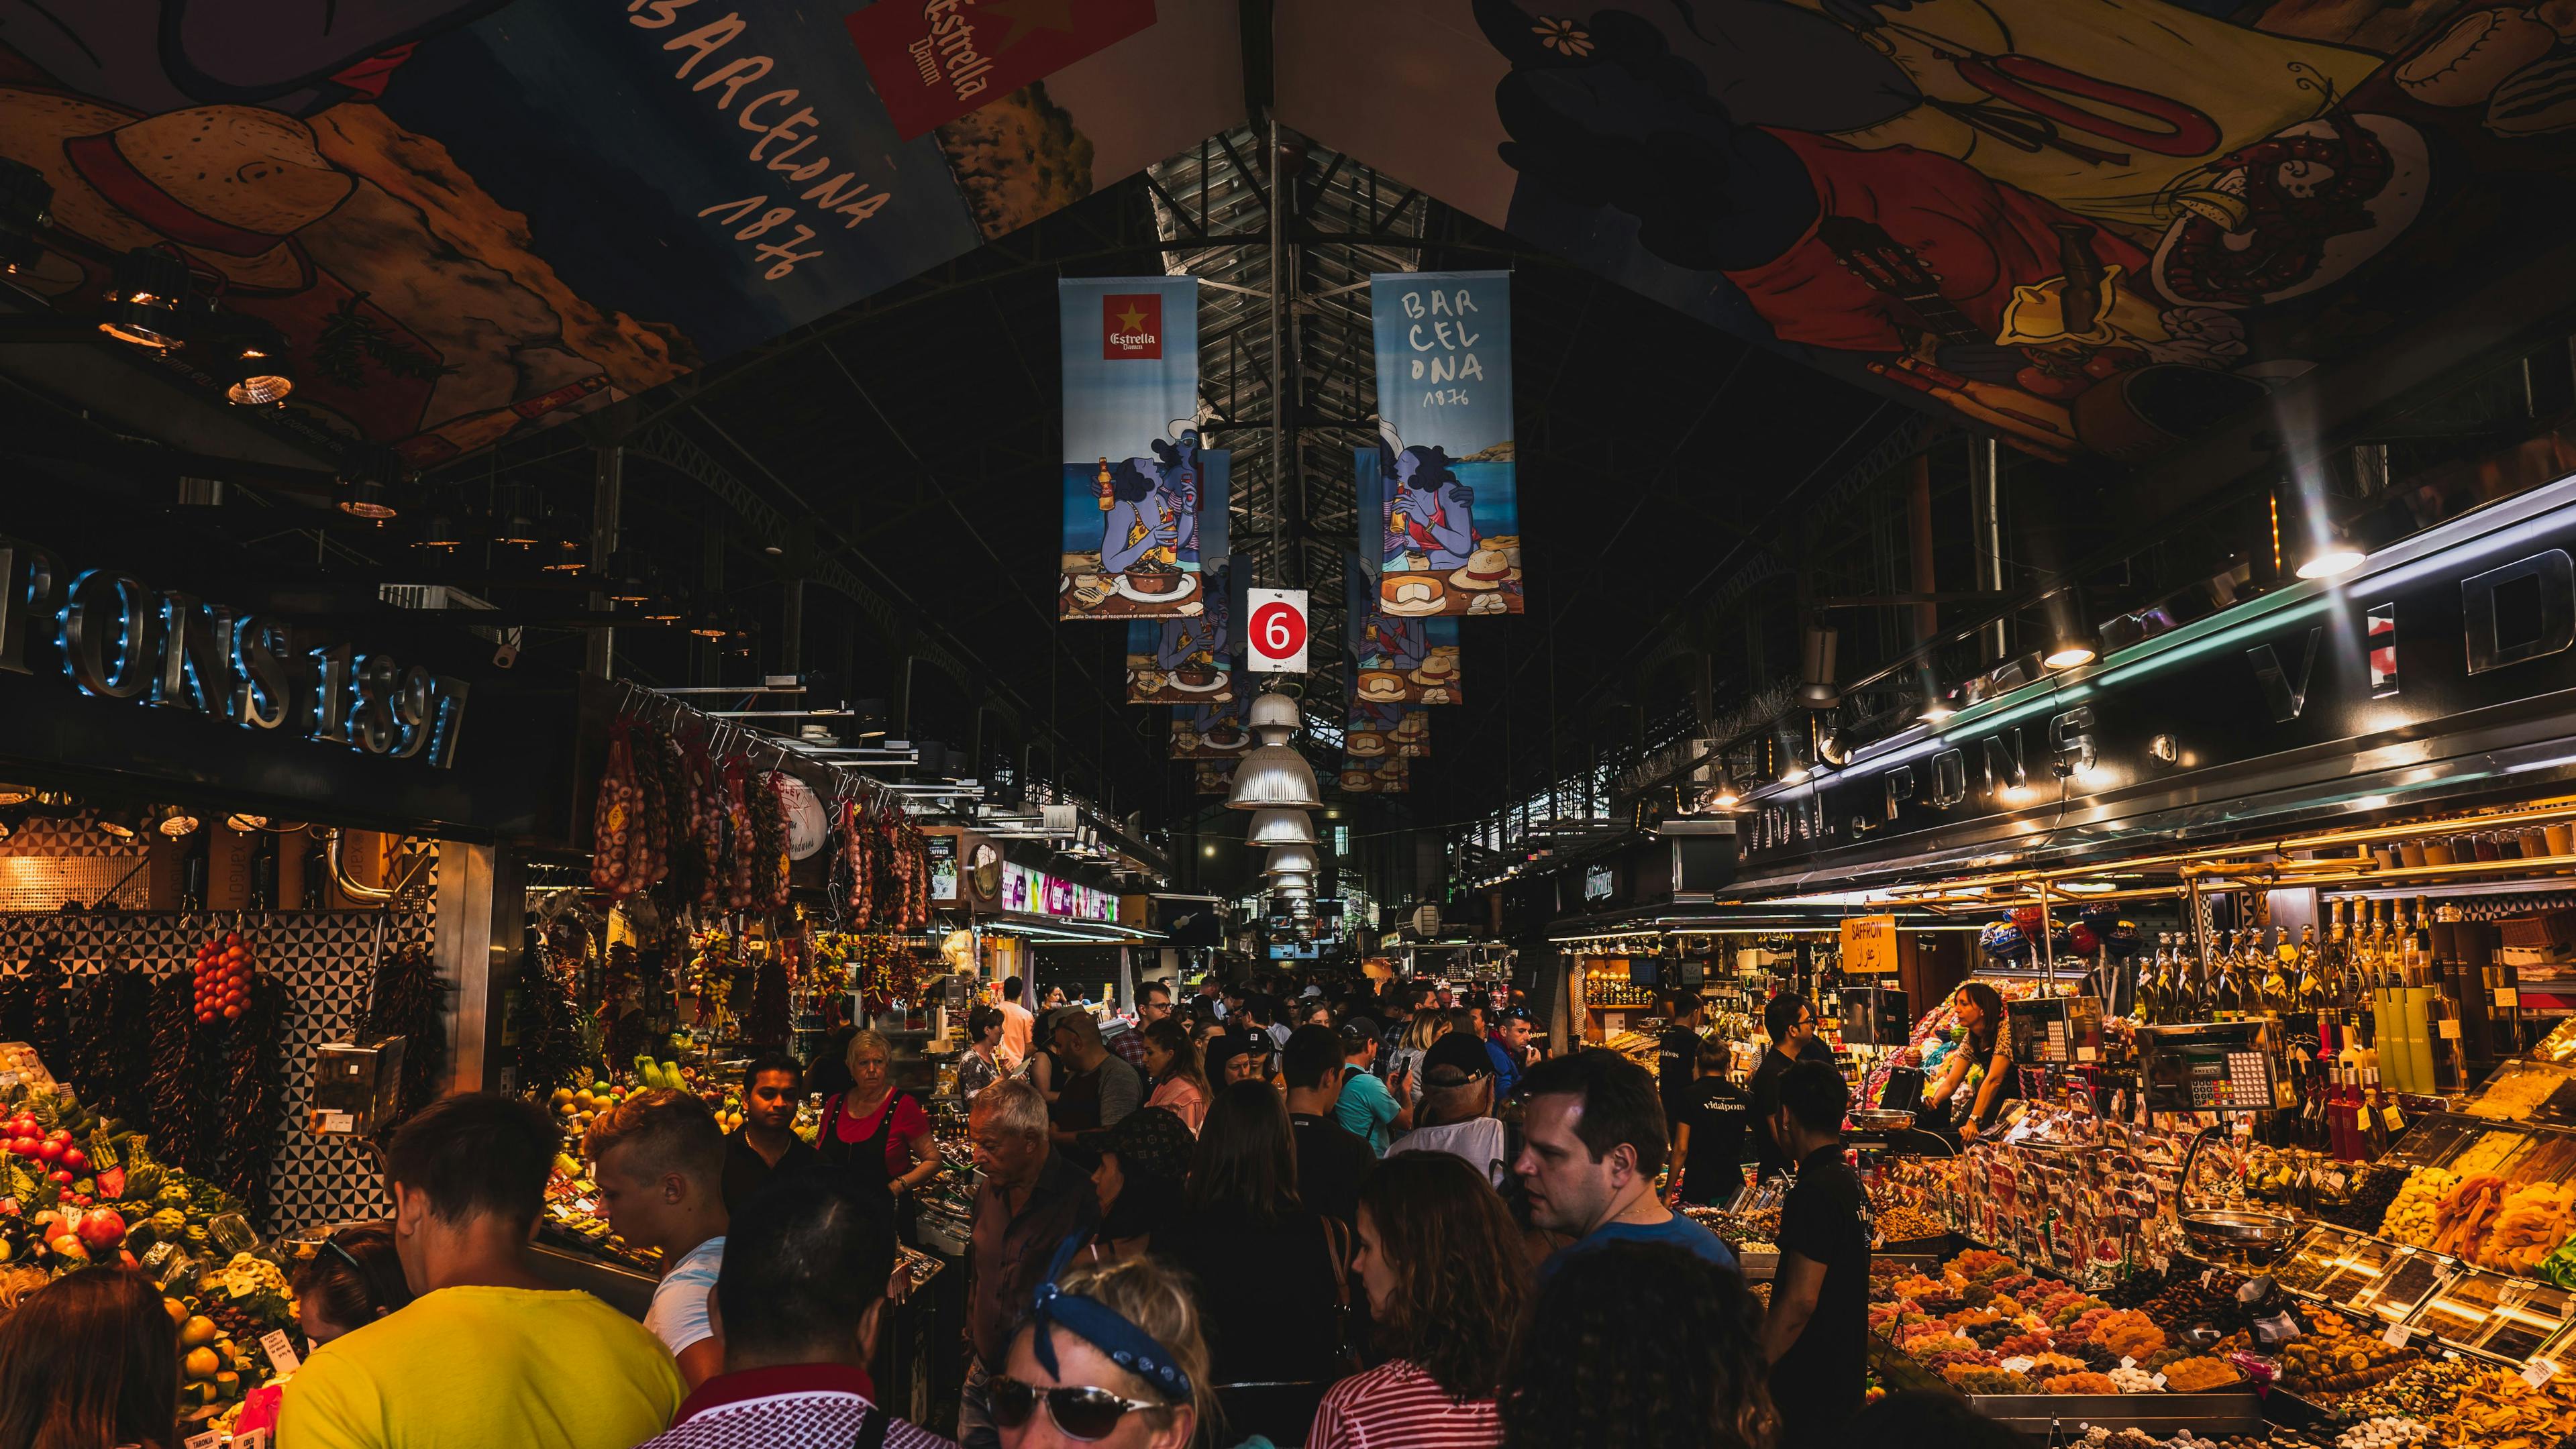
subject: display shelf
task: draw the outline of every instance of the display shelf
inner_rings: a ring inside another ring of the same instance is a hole
[[[2502,1064],[2465,1109],[2467,1115],[2484,1120],[2561,1124],[2576,1122],[2576,1107],[2576,1068],[2556,1063],[2519,1059]]]

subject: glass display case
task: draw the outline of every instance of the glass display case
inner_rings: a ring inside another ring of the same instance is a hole
[[[2456,1153],[2468,1142],[2490,1129],[2491,1124],[2457,1114],[2433,1113],[2416,1119],[2399,1138],[2383,1160],[2408,1167],[2435,1166]]]
[[[2508,1176],[2517,1160],[2528,1152],[2532,1143],[2532,1135],[2515,1126],[2494,1125],[2465,1139],[2459,1147],[2437,1165],[2464,1178],[2486,1175]]]
[[[2286,1291],[2320,1301],[2339,1302],[2376,1284],[2382,1264],[2396,1251],[2394,1246],[2360,1233],[2321,1225],[2310,1228],[2270,1270],[2272,1278]]]
[[[2553,1109],[2562,1089],[2576,1081],[2576,1067],[2519,1058],[2501,1065],[2466,1108],[2467,1115],[2491,1121],[2561,1121],[2569,1119],[2542,1116],[2544,1107]],[[2576,1106],[2576,1097],[2571,1097],[2570,1104]]]
[[[2528,1130],[2532,1142],[2527,1150],[2517,1155],[2503,1173],[2510,1187],[2563,1182],[2576,1172],[2576,1131],[2560,1128],[2541,1127]]]
[[[2527,1280],[2508,1280],[2510,1285],[2504,1292],[2484,1335],[2468,1346],[2510,1363],[2519,1363],[2533,1357],[2542,1347],[2561,1335],[2567,1326],[2571,1294],[2553,1286]]]
[[[2499,1308],[2514,1298],[2520,1285],[2513,1279],[2479,1269],[2465,1268],[2426,1300],[2412,1326],[2455,1348],[2471,1349],[2493,1332]]]

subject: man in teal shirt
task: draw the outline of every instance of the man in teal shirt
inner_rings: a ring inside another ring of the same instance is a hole
[[[1375,1155],[1383,1157],[1394,1136],[1412,1129],[1412,1109],[1370,1070],[1381,1041],[1377,1024],[1367,1017],[1354,1017],[1339,1030],[1345,1059],[1343,1089],[1335,1111],[1336,1120],[1347,1130],[1366,1141]]]

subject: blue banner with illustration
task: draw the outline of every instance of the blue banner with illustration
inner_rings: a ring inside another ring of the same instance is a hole
[[[1387,613],[1362,568],[1345,569],[1346,653],[1356,667],[1355,698],[1372,704],[1460,704],[1460,621],[1447,617],[1408,617]]]
[[[1165,618],[1198,616],[1205,611],[1199,526],[1207,465],[1198,431],[1197,281],[1192,277],[1068,278],[1059,281],[1063,410],[1062,519],[1060,614],[1066,618]]]
[[[1199,705],[1226,702],[1233,698],[1232,620],[1240,615],[1240,585],[1234,581],[1240,573],[1229,560],[1202,571],[1201,577],[1208,582],[1204,611],[1198,615],[1158,620],[1138,619],[1129,622],[1126,661],[1127,702],[1141,704]]]
[[[1176,760],[1231,760],[1242,756],[1254,743],[1246,723],[1250,690],[1238,692],[1225,701],[1178,707],[1172,713],[1170,758]]]
[[[1364,562],[1387,613],[1401,617],[1522,612],[1523,596],[1513,428],[1509,273],[1499,272],[1374,273],[1371,280],[1381,446],[1359,451],[1357,482]]]

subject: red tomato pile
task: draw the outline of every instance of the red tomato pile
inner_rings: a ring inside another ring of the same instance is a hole
[[[217,1020],[237,1020],[244,1012],[252,977],[252,964],[247,946],[239,932],[227,932],[199,947],[194,966],[195,1014],[200,1025],[211,1024]]]
[[[0,1153],[29,1159],[41,1174],[67,1186],[89,1168],[86,1153],[74,1141],[69,1131],[60,1128],[47,1133],[32,1116],[23,1113],[0,1123]]]

